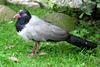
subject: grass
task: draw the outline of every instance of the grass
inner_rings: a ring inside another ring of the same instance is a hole
[[[16,34],[15,25],[15,21],[11,22],[7,21],[7,22],[5,21],[0,23],[0,67],[100,67],[100,51],[99,47],[93,50],[86,50],[84,49],[82,50],[67,43],[63,42],[57,43],[58,42],[54,43],[49,42],[45,43],[47,42],[42,42],[41,45],[40,51],[46,52],[48,54],[44,55],[37,55],[31,58],[26,57],[32,52],[32,47],[34,43],[35,42],[28,42],[24,40],[19,36]],[[41,17],[47,13],[49,12],[47,10],[39,9],[30,9],[30,8],[28,9],[32,12],[31,13],[36,15],[40,17]],[[14,9],[14,10],[18,11],[21,7],[11,6],[10,4],[10,8]],[[15,57],[19,60],[18,62],[13,60],[11,60],[8,58],[13,56]]]

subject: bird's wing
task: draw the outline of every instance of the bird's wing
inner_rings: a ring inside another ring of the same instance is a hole
[[[36,17],[33,17],[28,24],[27,24],[25,28],[28,30],[29,35],[32,35],[30,36],[32,40],[32,38],[35,40],[41,41],[52,40],[62,40],[66,39],[67,35],[67,34],[64,30],[59,27],[46,22]]]

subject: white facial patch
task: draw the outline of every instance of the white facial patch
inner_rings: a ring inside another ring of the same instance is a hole
[[[22,10],[18,11],[20,12],[24,11]]]

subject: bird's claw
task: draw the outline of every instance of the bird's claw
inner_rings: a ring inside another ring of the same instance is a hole
[[[36,52],[34,50],[32,53],[27,56],[30,58],[31,58],[36,55]]]

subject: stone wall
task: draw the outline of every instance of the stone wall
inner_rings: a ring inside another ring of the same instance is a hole
[[[35,0],[8,0],[6,1],[10,3],[23,5],[30,7],[39,7],[41,6],[37,3],[33,1]]]
[[[87,2],[89,0],[7,0],[8,2],[18,4],[23,4],[29,6],[38,6],[40,5],[36,2],[33,1],[36,1],[40,2],[49,7],[52,6],[52,2],[54,5],[54,3],[61,6],[70,6],[72,8],[78,8],[84,3],[81,1]]]

